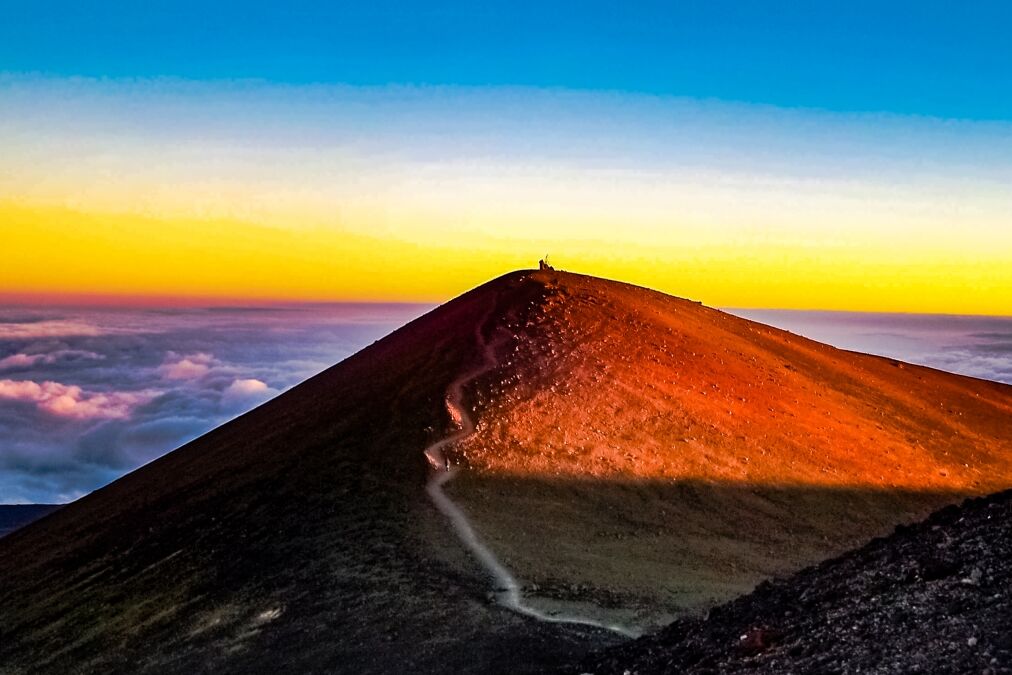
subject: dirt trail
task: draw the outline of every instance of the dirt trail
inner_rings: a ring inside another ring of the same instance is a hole
[[[482,364],[462,374],[449,385],[446,397],[447,409],[459,430],[428,446],[424,451],[432,469],[426,485],[426,491],[437,508],[450,522],[459,539],[495,581],[495,597],[497,603],[519,613],[546,622],[573,624],[597,627],[619,633],[629,637],[639,637],[640,631],[620,625],[600,622],[589,618],[543,612],[524,604],[519,582],[480,539],[464,513],[444,492],[443,486],[454,478],[460,470],[449,465],[444,452],[445,448],[471,435],[475,430],[475,424],[463,404],[463,389],[469,382],[491,370],[497,365],[494,342],[487,342],[482,334],[482,328],[491,314],[491,309],[476,326],[475,337],[483,356]]]

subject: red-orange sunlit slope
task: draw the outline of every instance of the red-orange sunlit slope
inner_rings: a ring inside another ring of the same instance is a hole
[[[687,301],[625,284],[567,273],[540,273],[545,294],[508,319],[509,327],[499,331],[501,366],[478,384],[483,403],[478,434],[462,449],[460,459],[481,470],[495,473],[688,479],[759,484],[922,489],[978,493],[1010,485],[1012,475],[1012,387],[838,349]]]

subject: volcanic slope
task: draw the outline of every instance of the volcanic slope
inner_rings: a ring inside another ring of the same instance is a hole
[[[1012,484],[1012,387],[838,349],[687,301],[626,284],[559,272],[533,273],[527,282],[541,287],[538,296],[489,338],[498,346],[498,367],[479,378],[471,389],[478,431],[449,452],[465,469],[446,492],[469,514],[477,530],[522,582],[528,603],[545,611],[560,610],[642,628],[660,625],[676,614],[705,609],[750,590],[762,579],[790,572],[840,553],[966,495],[992,492]]]
[[[422,449],[454,430],[444,405],[447,387],[458,375],[482,361],[474,335],[482,322],[539,301],[544,285],[518,273],[491,282],[446,304],[275,399],[93,493],[0,539],[0,673],[356,672],[363,673],[539,672],[583,655],[588,647],[618,639],[597,629],[546,624],[486,602],[491,583],[482,567],[470,559],[424,490],[428,471]]]
[[[486,546],[523,586],[524,604],[539,611],[642,627],[737,596],[767,578],[833,555],[960,496],[1012,484],[1012,388],[843,351],[643,288],[567,273],[522,271],[503,276],[446,304],[280,397],[106,487],[0,540],[0,663],[11,672],[130,671],[522,672],[549,669],[618,638],[609,632],[535,620],[485,601],[493,584],[428,497],[425,448],[457,430],[446,394],[454,382],[477,430],[442,450],[457,468],[443,488]]]
[[[706,619],[683,618],[658,633],[590,657],[570,673],[657,675],[671,673],[824,673],[941,674],[984,673],[994,675],[1012,673],[1012,637],[1007,620],[1012,612],[1012,490],[946,507],[916,526],[899,526],[891,536],[874,540],[860,549],[805,570],[792,577],[763,583],[751,594],[710,611]]]

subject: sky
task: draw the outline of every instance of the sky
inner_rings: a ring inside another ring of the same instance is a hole
[[[717,306],[1012,315],[1012,57],[1004,33],[1012,13],[1005,3],[762,3],[734,2],[610,3],[379,3],[0,2],[0,257],[0,301],[30,304],[128,297],[147,304],[203,301],[442,301],[510,269],[533,266],[546,252],[562,268],[627,280]]]
[[[172,76],[192,80],[260,79],[294,84],[518,86],[636,92],[854,112],[878,111],[949,118],[1008,120],[1012,112],[1012,92],[1000,85],[1012,65],[1006,39],[1011,10],[1007,3],[982,1],[959,7],[948,1],[887,2],[863,0],[848,3],[703,0],[688,2],[404,2],[299,2],[155,0],[148,2],[7,2],[0,42],[0,61],[11,71],[116,78]]]

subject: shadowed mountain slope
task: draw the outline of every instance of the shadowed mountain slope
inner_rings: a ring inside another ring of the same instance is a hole
[[[681,619],[658,633],[588,658],[571,673],[617,674],[706,673],[985,673],[993,675],[1012,672],[1012,636],[1007,618],[1012,614],[1012,490],[946,507],[916,526],[899,526],[891,536],[874,540],[862,548],[787,578],[763,583],[753,593],[711,611],[705,619]]]
[[[547,670],[617,638],[593,629],[539,622],[485,602],[491,583],[426,497],[425,447],[455,429],[445,401],[448,385],[484,361],[475,333],[491,346],[497,364],[464,386],[463,396],[477,423],[476,432],[445,451],[463,469],[445,489],[539,607],[644,626],[736,596],[763,579],[832,555],[957,497],[1012,484],[1012,388],[843,351],[642,288],[566,273],[517,271],[461,296],[272,401],[94,493],[0,540],[0,662],[7,672],[518,672]]]

